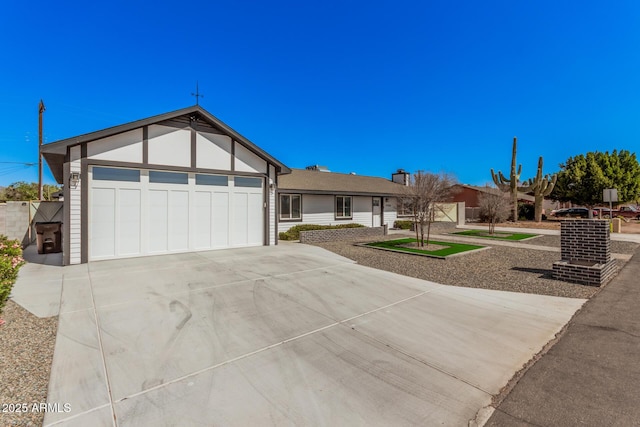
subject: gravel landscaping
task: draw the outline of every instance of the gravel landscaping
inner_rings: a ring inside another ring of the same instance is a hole
[[[358,262],[359,264],[448,285],[509,291],[575,298],[589,298],[598,292],[599,288],[564,282],[552,278],[552,264],[560,259],[557,252],[530,249],[513,247],[493,245],[490,249],[444,260],[413,256],[406,254],[382,251],[359,246],[354,246],[353,242],[329,242],[316,245]],[[638,245],[634,243],[620,242],[612,242],[613,252],[624,253],[632,253]],[[538,245],[547,245],[547,238],[556,239],[559,247],[559,236],[544,236],[526,242]],[[387,239],[398,239],[400,235],[388,235]],[[622,267],[624,262],[617,260],[618,266]]]
[[[32,405],[46,402],[48,385],[57,329],[58,317],[39,318],[25,310],[9,299],[2,314],[5,324],[0,327],[0,406],[0,426],[42,426],[45,412],[31,411]],[[27,404],[29,409],[26,413],[18,413],[3,406],[11,404]]]

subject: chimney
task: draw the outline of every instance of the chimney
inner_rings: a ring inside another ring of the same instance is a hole
[[[410,174],[403,169],[398,169],[397,172],[392,174],[392,182],[393,182],[407,186],[409,185],[410,178]]]
[[[311,170],[323,172],[330,172],[330,171],[327,166],[317,165],[317,164],[315,165],[311,165],[306,167],[305,169],[307,170]]]

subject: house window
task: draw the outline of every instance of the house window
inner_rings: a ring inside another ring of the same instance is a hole
[[[397,201],[397,214],[399,217],[402,216],[413,216],[413,204],[411,199],[409,198],[398,198]]]
[[[238,187],[261,188],[263,180],[261,178],[241,177],[235,177],[234,180],[234,184],[237,188]]]
[[[280,220],[301,220],[301,195],[285,194],[280,194]]]
[[[121,181],[130,182],[140,182],[140,170],[128,169],[111,168],[99,167],[93,167],[93,180]]]
[[[336,196],[336,210],[335,215],[336,219],[352,219],[352,196]]]
[[[188,184],[188,173],[182,173],[159,171],[149,171],[149,182],[152,183],[182,184]]]
[[[228,177],[226,176],[214,175],[210,175],[196,174],[196,185],[201,185],[224,186],[228,186]]]

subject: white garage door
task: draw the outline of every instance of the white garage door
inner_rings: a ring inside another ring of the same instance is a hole
[[[262,178],[155,171],[99,167],[90,167],[89,222],[89,259],[93,260],[247,246],[264,245],[264,187]]]

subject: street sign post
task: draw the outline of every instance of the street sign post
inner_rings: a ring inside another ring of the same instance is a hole
[[[612,210],[612,202],[618,202],[618,196],[617,189],[604,189],[603,192],[603,201],[605,202],[609,202],[609,207],[610,209],[609,213],[610,223],[612,224],[613,215]]]

